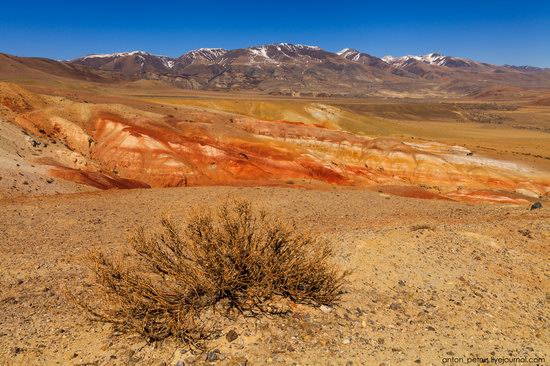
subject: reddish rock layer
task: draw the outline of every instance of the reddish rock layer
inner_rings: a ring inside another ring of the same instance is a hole
[[[550,186],[548,176],[541,176],[525,167],[471,155],[465,148],[429,142],[416,144],[387,139],[374,139],[304,124],[259,121],[247,118],[235,119],[232,124],[214,123],[172,123],[168,125],[160,125],[148,120],[131,120],[104,113],[96,116],[90,133],[94,141],[90,149],[90,155],[104,170],[157,187],[191,185],[238,184],[285,184],[292,180],[306,182],[361,186],[378,184],[406,186],[420,185],[431,188],[431,192],[420,196],[435,196],[461,200],[477,199],[500,202],[516,202],[519,196],[513,192],[521,192],[536,196],[547,194]],[[412,190],[400,189],[403,195]]]
[[[550,175],[521,165],[474,155],[465,148],[432,142],[413,143],[386,138],[369,138],[317,125],[284,121],[264,121],[248,117],[216,114],[206,111],[194,112],[193,118],[183,120],[112,104],[98,105],[71,102],[63,106],[46,107],[46,101],[23,90],[11,90],[1,103],[16,115],[12,118],[27,131],[59,143],[60,148],[51,156],[52,174],[58,177],[99,188],[165,187],[207,185],[289,185],[317,187],[327,185],[370,187],[387,186],[386,192],[415,197],[475,201],[506,202],[515,203],[550,194]]]

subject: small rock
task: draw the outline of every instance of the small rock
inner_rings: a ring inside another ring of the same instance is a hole
[[[348,366],[353,366],[353,362],[352,361],[348,361],[345,365]]]
[[[333,309],[330,307],[325,305],[321,305],[319,308],[322,312],[326,313],[330,313]]]
[[[530,206],[530,210],[533,210],[542,208],[542,204],[540,202],[536,202],[534,203]]]
[[[184,361],[180,360],[179,359],[176,363],[176,366],[185,366],[185,365]]]
[[[397,303],[394,303],[390,304],[389,308],[392,310],[397,310],[401,308],[401,305]]]
[[[435,331],[435,328],[431,326],[427,326],[426,329],[429,331]]]
[[[206,361],[211,362],[217,361],[223,359],[220,357],[220,353],[219,349],[216,349],[212,351],[207,353],[206,360]]]
[[[406,281],[402,280],[399,280],[398,283],[400,286],[405,286],[406,285]]]
[[[218,355],[216,354],[217,353],[209,352],[206,357],[206,361],[209,362],[214,362],[218,360]]]
[[[228,342],[232,342],[238,338],[239,336],[239,335],[236,331],[232,329],[226,335],[226,339]]]
[[[46,179],[46,182],[49,184],[53,183],[54,179],[50,177]]]
[[[341,342],[345,345],[347,345],[351,343],[351,340],[348,338],[345,339]]]
[[[416,359],[414,362],[418,364],[422,363],[421,362],[421,359]]]

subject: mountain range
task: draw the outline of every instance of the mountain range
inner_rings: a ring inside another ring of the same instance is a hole
[[[67,70],[73,68],[72,73],[84,73],[87,80],[95,78],[110,80],[159,80],[186,89],[221,90],[247,90],[279,95],[320,96],[359,96],[370,95],[387,96],[404,95],[411,93],[436,96],[445,94],[468,95],[480,94],[500,87],[529,88],[550,87],[550,69],[525,66],[494,65],[463,58],[432,53],[421,56],[386,57],[381,58],[349,48],[333,53],[316,46],[282,43],[229,50],[218,48],[202,48],[188,52],[178,57],[161,56],[142,51],[122,52],[110,54],[95,54],[67,61],[61,61],[61,65],[53,65],[57,61],[41,59],[43,63],[49,63],[46,68]],[[36,59],[32,59],[34,67],[40,66]],[[5,55],[12,60],[21,58]]]

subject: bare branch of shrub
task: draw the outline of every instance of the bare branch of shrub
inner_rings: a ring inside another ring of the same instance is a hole
[[[297,303],[316,305],[333,305],[338,302],[343,292],[347,273],[337,269],[331,261],[332,251],[329,243],[317,236],[299,230],[295,224],[254,210],[248,201],[236,201],[221,206],[217,211],[207,210],[192,212],[182,230],[173,219],[162,219],[159,228],[148,234],[142,227],[131,237],[127,252],[110,255],[95,253],[89,262],[97,280],[92,287],[92,301],[79,302],[95,319],[112,323],[120,331],[140,334],[152,342],[173,336],[192,344],[208,338],[212,330],[205,320],[220,309],[227,314],[235,310],[246,315],[273,314],[279,312],[273,304],[277,299],[285,298]]]

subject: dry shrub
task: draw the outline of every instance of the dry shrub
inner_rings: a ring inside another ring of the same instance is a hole
[[[83,306],[97,319],[115,324],[118,330],[130,333],[138,332],[152,342],[173,336],[191,343],[208,338],[211,331],[204,320],[211,317],[213,312],[229,314],[235,310],[250,316],[278,312],[271,304],[278,299],[285,298],[297,303],[316,305],[332,305],[340,299],[347,273],[339,271],[330,261],[332,252],[328,242],[314,235],[300,231],[295,225],[252,209],[251,204],[245,201],[236,201],[221,206],[217,211],[208,210],[192,212],[181,232],[173,220],[163,218],[159,229],[149,234],[141,227],[131,239],[128,252],[118,255],[94,254],[91,261],[97,282],[92,286],[92,299]]]

